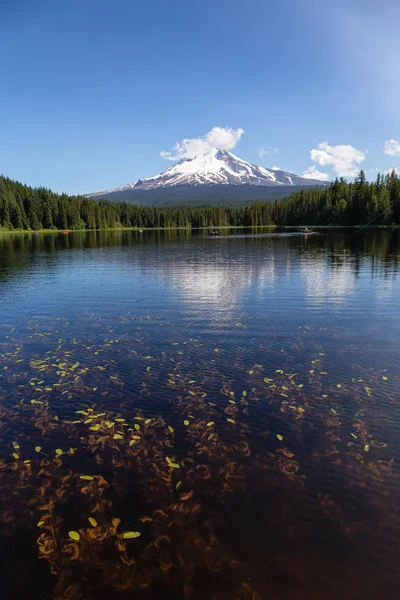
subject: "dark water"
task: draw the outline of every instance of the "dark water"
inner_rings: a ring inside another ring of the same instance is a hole
[[[60,599],[274,599],[399,598],[400,508],[400,416],[399,377],[400,355],[400,231],[323,230],[313,236],[233,230],[216,239],[203,232],[108,232],[43,235],[0,235],[0,582],[4,599]]]

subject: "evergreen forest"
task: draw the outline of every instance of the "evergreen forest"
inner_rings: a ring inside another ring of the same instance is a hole
[[[105,200],[89,199],[83,196],[73,196],[55,193],[43,187],[33,188],[0,175],[0,229],[7,230],[82,230],[128,228],[151,228],[247,226],[356,225],[370,224],[391,226],[400,224],[400,176],[394,171],[383,176],[379,174],[374,182],[367,181],[365,174],[362,170],[353,183],[339,178],[328,186],[298,191],[278,200],[267,202],[255,202],[248,206],[238,207],[201,206],[161,207],[139,206],[124,202],[116,203]]]

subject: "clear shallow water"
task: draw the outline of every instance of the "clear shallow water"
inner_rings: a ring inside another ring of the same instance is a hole
[[[98,232],[29,236],[0,235],[0,516],[1,577],[7,598],[132,598],[336,598],[397,598],[399,591],[399,434],[400,232],[373,230],[358,233],[348,230],[321,230],[318,236],[237,230],[214,239],[203,232]],[[128,531],[140,532],[140,537],[124,538]]]

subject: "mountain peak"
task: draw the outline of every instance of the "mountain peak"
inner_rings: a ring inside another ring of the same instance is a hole
[[[305,185],[309,187],[319,182],[299,177],[291,173],[269,169],[247,162],[228,151],[216,148],[212,148],[209,152],[197,155],[193,157],[181,160],[156,176],[140,180],[135,184],[135,188],[142,189],[151,189],[163,187],[178,186],[221,185],[242,185],[247,184],[259,186]]]
[[[232,185],[271,186],[279,187],[284,186],[298,186],[311,187],[319,184],[324,185],[326,184],[317,180],[305,179],[294,174],[278,170],[266,169],[243,160],[226,150],[212,148],[209,152],[200,154],[190,158],[185,158],[166,169],[161,173],[152,177],[140,179],[135,183],[105,192],[90,194],[101,198],[101,194],[113,193],[130,189],[141,190],[148,190],[160,188],[207,186],[219,185],[224,186]]]

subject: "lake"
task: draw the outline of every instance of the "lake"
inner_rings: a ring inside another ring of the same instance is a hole
[[[62,234],[0,234],[0,579],[4,598],[38,600],[91,599],[199,600],[330,599],[395,599],[400,595],[400,462],[400,230],[319,229],[316,235],[302,235],[298,231],[224,230],[219,238],[202,231],[108,231]]]

